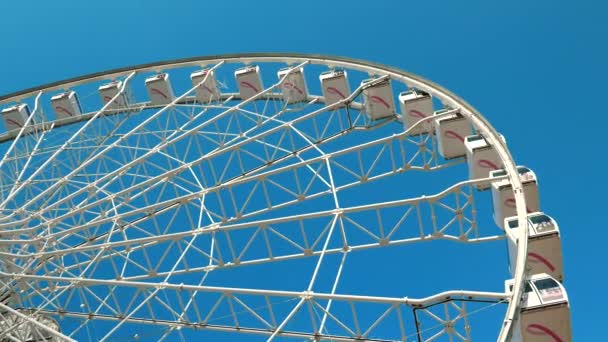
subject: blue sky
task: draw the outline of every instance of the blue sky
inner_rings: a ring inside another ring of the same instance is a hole
[[[226,53],[265,51],[319,53],[365,59],[398,67],[426,77],[457,93],[482,112],[507,139],[509,147],[517,162],[534,168],[540,182],[542,207],[557,219],[562,229],[566,280],[565,284],[572,302],[573,330],[576,340],[589,341],[600,333],[596,324],[603,313],[597,292],[606,278],[601,270],[606,259],[603,246],[608,233],[604,228],[607,216],[602,204],[608,189],[604,180],[603,151],[606,147],[604,130],[608,122],[603,103],[606,88],[608,51],[604,43],[608,30],[606,21],[607,5],[599,1],[512,1],[503,3],[483,1],[330,1],[311,0],[304,2],[278,1],[128,1],[109,0],[101,2],[73,1],[5,1],[0,4],[0,37],[3,46],[0,61],[0,94],[70,77],[111,68],[166,59]]]

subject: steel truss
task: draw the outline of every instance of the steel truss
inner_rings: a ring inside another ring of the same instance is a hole
[[[182,328],[243,332],[260,335],[339,340],[434,340],[444,335],[456,340],[470,340],[468,302],[509,303],[501,340],[508,338],[521,293],[521,280],[516,282],[513,298],[499,292],[453,291],[421,299],[376,297],[336,294],[342,268],[350,252],[439,239],[478,244],[506,237],[478,227],[475,187],[490,180],[458,181],[437,194],[347,205],[343,195],[385,179],[397,179],[407,172],[436,173],[460,164],[463,159],[445,160],[439,158],[434,134],[411,136],[417,125],[432,124],[439,115],[422,120],[405,131],[386,134],[400,115],[372,122],[364,111],[361,86],[337,103],[326,105],[324,97],[312,94],[302,103],[290,105],[279,90],[291,72],[310,63],[338,66],[377,75],[376,83],[389,79],[429,91],[451,109],[444,116],[459,110],[496,148],[504,162],[514,188],[520,221],[525,213],[521,184],[508,151],[486,120],[463,101],[428,81],[391,69],[353,61],[305,56],[251,56],[211,58],[203,62],[218,72],[236,62],[283,62],[293,67],[288,74],[247,100],[232,92],[223,92],[217,102],[198,103],[192,93],[207,77],[163,106],[134,101],[127,108],[108,109],[140,74],[162,66],[144,66],[71,81],[2,98],[0,102],[32,100],[35,108],[23,127],[0,136],[5,145],[0,165],[0,276],[3,305],[1,323],[30,328],[30,336],[4,335],[12,340],[43,339],[46,333],[65,340],[82,334],[95,320],[112,322],[101,338],[106,341],[125,324],[151,324],[167,327],[160,339],[181,335]],[[315,269],[304,292],[204,286],[210,272],[263,264],[270,264],[300,258],[317,258]],[[80,117],[49,121],[40,99],[56,90],[77,88],[82,84],[109,78],[123,79],[121,90],[109,103]],[[334,254],[344,255],[330,293],[314,291],[324,257]],[[39,326],[40,317],[62,317],[79,322],[61,333]],[[365,323],[358,313],[367,305],[380,306],[377,316]],[[165,64],[166,69],[199,65],[202,59]],[[421,325],[420,317],[426,316],[438,324],[430,329]],[[525,251],[525,232],[518,238],[520,251]],[[391,318],[394,329],[378,329]],[[519,280],[523,274],[523,261],[518,259]],[[403,310],[411,311],[406,320]]]

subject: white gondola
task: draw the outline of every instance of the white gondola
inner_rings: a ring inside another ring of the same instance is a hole
[[[192,86],[195,87],[195,93],[197,101],[202,104],[205,104],[210,102],[219,100],[220,96],[220,91],[218,90],[216,78],[213,70],[205,69],[199,71],[193,72],[190,77],[192,82]]]
[[[416,89],[412,89],[408,91],[400,93],[398,97],[403,117],[403,123],[405,129],[411,128],[419,120],[433,115],[433,104],[431,95],[423,91]],[[408,135],[416,135],[428,133],[432,130],[432,122],[428,119],[409,131]]]
[[[330,105],[340,101],[347,98],[350,94],[350,89],[348,81],[347,72],[342,70],[332,70],[321,73],[319,78],[321,83],[322,93],[325,100],[325,105]]]
[[[102,101],[104,105],[107,104],[119,93],[122,86],[122,81],[115,81],[105,84],[99,87],[99,93]],[[113,102],[108,105],[107,109],[114,110],[123,109],[127,107],[129,103],[127,93],[125,88],[125,92],[121,93]]]
[[[169,79],[169,74],[165,73],[160,73],[146,79],[145,83],[150,101],[151,105],[161,105],[171,103],[174,99],[174,94]]]
[[[368,79],[363,81],[362,80],[364,103],[365,111],[370,117],[373,120],[381,119],[387,117],[393,116],[395,113],[395,108],[392,87],[389,79],[386,79],[377,83],[371,84],[377,79]]]
[[[528,255],[527,262],[528,274],[532,274],[547,273],[559,281],[563,281],[563,267],[561,241],[559,228],[557,222],[549,216],[541,212],[529,213],[527,221],[529,231],[528,240]],[[518,236],[519,230],[517,217],[506,217],[504,225],[510,229]],[[517,245],[509,239],[507,239],[510,261],[510,265],[514,265],[517,257]]]
[[[244,100],[248,99],[259,93],[263,90],[262,79],[261,80],[260,70],[259,66],[248,66],[239,69],[235,71],[235,77],[237,81],[237,86],[239,91],[240,97]]]
[[[448,159],[466,156],[466,149],[464,143],[466,137],[472,135],[472,128],[467,119],[457,112],[439,118],[435,120],[435,133],[437,137],[438,149],[440,154],[444,159]],[[451,110],[449,107],[436,112],[435,115],[439,115]]]
[[[56,95],[51,98],[51,104],[54,111],[57,119],[63,119],[77,116],[82,114],[81,107],[77,95],[75,91],[70,91],[60,94]]]
[[[504,229],[504,218],[516,215],[516,205],[514,197],[513,188],[510,181],[506,178],[491,182],[495,224]],[[540,211],[539,194],[537,180],[536,176],[532,170],[524,166],[517,166],[517,170],[524,190],[526,205],[526,209],[528,213]],[[505,169],[495,170],[490,172],[490,177],[498,177],[506,175]]]
[[[288,67],[279,70],[277,74],[279,79],[287,75],[286,78],[280,87],[281,87],[282,94],[285,102],[289,104],[301,102],[306,101],[308,96],[307,92],[307,88],[305,80],[303,68],[301,67],[295,70]]]
[[[464,146],[465,144],[467,162],[469,171],[469,179],[474,180],[484,178],[488,178],[491,171],[503,168],[504,166],[502,161],[495,149],[481,134],[474,135],[465,137]],[[479,190],[484,190],[489,188],[489,183],[485,184],[480,184],[476,186]],[[504,142],[504,138],[501,134],[501,137]]]
[[[2,110],[1,114],[4,121],[5,126],[8,131],[20,129],[24,126],[27,119],[30,115],[30,112],[27,104],[19,104]]]
[[[516,342],[537,342],[541,341],[564,342],[568,342],[572,341],[570,310],[568,297],[564,287],[556,280],[547,274],[538,274],[531,276],[526,280],[518,319],[514,322],[515,326],[511,341]],[[507,293],[511,293],[514,282],[512,279],[505,282],[505,289]]]

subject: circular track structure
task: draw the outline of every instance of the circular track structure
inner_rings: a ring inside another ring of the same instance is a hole
[[[506,304],[498,339],[504,342],[521,335],[517,326],[527,274],[528,229],[495,229],[499,234],[485,233],[473,199],[501,180],[510,194],[509,214],[519,228],[529,225],[523,180],[501,136],[479,112],[451,92],[423,78],[391,67],[347,58],[302,54],[256,53],[200,57],[147,64],[88,75],[14,93],[0,98],[0,108],[6,131],[0,135],[0,295],[0,340],[46,340],[179,339],[233,332],[270,340],[293,337],[314,340],[471,340],[474,335],[467,303]],[[425,241],[445,240],[463,244],[504,240],[511,244],[511,287],[504,292],[449,290],[418,299],[401,296],[385,297],[381,286],[371,290],[375,295],[341,294],[341,272],[349,255]],[[397,186],[416,173],[438,178],[447,171],[450,185],[432,194],[410,195]],[[469,138],[453,130],[441,131],[446,119],[463,121],[471,142],[482,140],[497,160],[471,164],[465,152]],[[330,267],[324,261],[337,254],[339,262]],[[435,325],[427,326],[422,315],[432,317]],[[378,312],[367,308],[373,305],[382,307]],[[470,169],[481,168],[481,177]],[[262,280],[274,277],[270,286]]]

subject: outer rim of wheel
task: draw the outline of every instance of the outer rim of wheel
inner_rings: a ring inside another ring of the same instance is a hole
[[[221,61],[249,63],[262,62],[283,62],[292,63],[308,61],[314,64],[333,66],[340,66],[363,71],[373,74],[380,74],[389,75],[392,79],[399,80],[407,84],[424,90],[438,98],[444,103],[454,108],[459,108],[461,113],[478,129],[496,150],[503,163],[509,179],[513,187],[519,227],[525,227],[527,214],[523,187],[517,171],[515,163],[508,149],[496,130],[484,116],[467,102],[452,92],[420,76],[390,66],[357,59],[317,54],[289,53],[271,53],[245,53],[202,56],[161,61],[113,69],[80,76],[38,86],[0,96],[0,104],[19,101],[42,91],[65,89],[78,84],[122,76],[132,72],[149,71],[208,64]],[[498,339],[500,341],[509,341],[515,327],[514,323],[518,316],[521,299],[523,292],[523,284],[526,274],[525,268],[526,262],[528,233],[528,229],[519,229],[519,236],[513,236],[511,231],[506,230],[507,237],[517,242],[517,257],[514,274],[515,281],[512,294]]]

